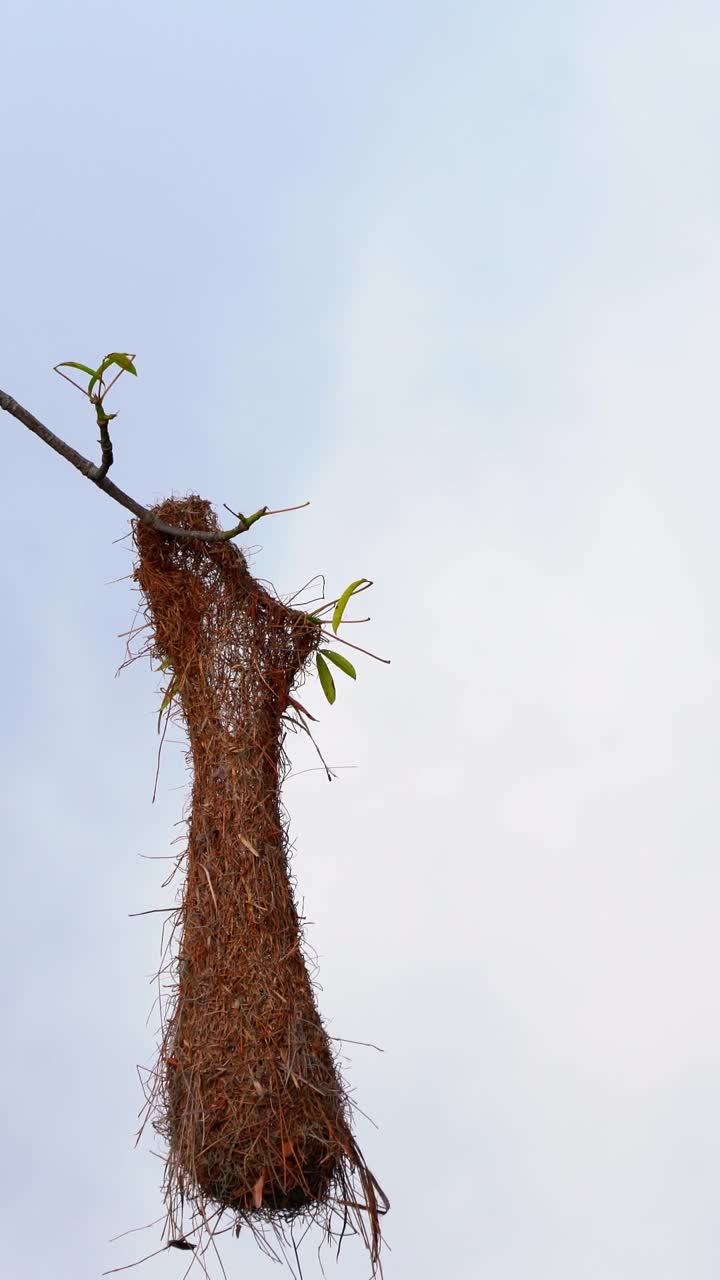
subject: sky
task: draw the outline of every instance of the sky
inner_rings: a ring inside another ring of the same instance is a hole
[[[111,349],[135,352],[140,376],[117,385],[114,480],[144,503],[189,490],[242,510],[312,501],[308,510],[258,524],[249,540],[254,570],[286,594],[320,571],[334,592],[361,575],[375,581],[363,640],[393,663],[363,662],[330,711],[316,685],[303,691],[338,779],[329,786],[301,752],[286,789],[298,886],[320,967],[320,1007],[333,1036],[382,1046],[343,1048],[357,1103],[359,1142],[390,1198],[385,1279],[716,1280],[720,1263],[720,887],[716,775],[720,737],[717,299],[720,294],[720,12],[711,2],[413,0],[123,5],[8,3],[3,14],[0,385],[83,452],[95,455],[95,428],[79,394],[51,372],[57,360],[93,361]],[[152,1063],[156,1039],[151,980],[160,953],[159,916],[129,916],[168,902],[162,858],[178,847],[187,782],[181,742],[166,748],[154,805],[159,677],[140,662],[116,677],[137,605],[126,515],[7,415],[2,415],[2,774],[5,913],[0,986],[0,1229],[4,1269],[17,1280],[93,1278],[155,1249],[158,1228],[108,1243],[161,1215],[161,1165],[149,1142],[133,1147],[142,1098],[135,1064]],[[229,1280],[278,1274],[248,1239],[223,1250]],[[369,1261],[352,1241],[326,1275],[365,1280]],[[165,1253],[132,1275],[179,1280],[178,1255]],[[303,1256],[307,1280],[321,1275],[312,1243]]]

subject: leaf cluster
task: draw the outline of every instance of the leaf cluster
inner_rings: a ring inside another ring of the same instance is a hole
[[[99,425],[105,425],[118,415],[105,413],[103,402],[105,396],[124,371],[137,377],[137,370],[134,363],[135,356],[122,352],[112,352],[105,356],[96,369],[77,361],[64,361],[55,366],[55,371],[59,373],[85,394],[92,402],[96,409],[97,418]],[[86,389],[70,378],[60,371],[65,368],[70,368],[89,375],[89,381]],[[118,371],[110,383],[106,385],[104,376],[115,367]]]

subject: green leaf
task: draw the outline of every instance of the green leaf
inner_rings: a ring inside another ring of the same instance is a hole
[[[350,584],[339,598],[334,610],[332,620],[332,628],[336,634],[341,623],[345,610],[350,599],[357,589],[365,584],[371,585],[369,580],[362,578]]]
[[[168,656],[160,665],[158,669],[159,672],[163,672],[169,669],[172,665],[172,661]]]
[[[163,699],[160,709],[160,714],[169,707],[172,702],[179,691],[179,684],[176,677],[174,677],[171,682]]]
[[[319,651],[346,674],[354,680],[356,679],[356,670],[351,662],[341,654],[324,648]]]
[[[125,353],[117,352],[107,354],[97,371],[91,371],[93,376],[88,387],[88,394],[91,395],[94,387],[97,382],[101,381],[106,371],[113,365],[117,365],[123,370],[131,373],[137,377],[137,371],[129,356]]]
[[[333,678],[329,668],[323,657],[319,652],[316,656],[316,660],[321,686],[328,702],[331,706],[336,698],[336,690]]]
[[[105,359],[104,365],[115,364],[125,371],[137,377],[137,370],[130,357],[127,353],[114,352],[109,354]]]
[[[73,361],[68,361],[64,362],[60,362],[55,368],[70,367],[76,369],[88,374],[93,378],[97,376],[97,371],[81,363]]]
[[[93,388],[101,379],[107,367],[107,366],[104,362],[93,374],[88,385],[88,395],[92,396]]]

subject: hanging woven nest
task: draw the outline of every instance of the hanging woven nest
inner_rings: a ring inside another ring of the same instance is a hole
[[[150,1096],[152,1119],[167,1143],[166,1189],[172,1233],[182,1235],[182,1212],[189,1207],[197,1222],[210,1223],[225,1211],[260,1233],[299,1214],[315,1216],[331,1231],[335,1214],[365,1237],[376,1270],[381,1240],[379,1220],[388,1203],[353,1139],[348,1099],[318,1010],[303,951],[303,938],[289,871],[287,831],[279,794],[286,767],[283,719],[293,687],[320,642],[320,627],[303,612],[286,607],[254,579],[241,552],[233,542],[203,542],[169,537],[138,521],[133,528],[138,560],[136,571],[152,633],[150,653],[171,668],[173,705],[180,711],[189,739],[193,780],[184,890],[176,921],[176,981],[165,1011],[164,1034]],[[219,530],[211,505],[194,496],[162,503],[154,512],[164,523],[186,529]]]

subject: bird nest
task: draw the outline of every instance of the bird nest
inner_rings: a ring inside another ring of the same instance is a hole
[[[374,1272],[379,1268],[380,1217],[389,1205],[364,1160],[352,1133],[350,1104],[317,1005],[304,954],[303,935],[289,871],[287,826],[279,795],[286,770],[284,718],[294,686],[320,642],[320,627],[307,614],[284,605],[253,577],[239,548],[231,541],[208,542],[169,537],[138,521],[133,528],[138,558],[135,577],[143,592],[152,637],[148,651],[173,674],[169,693],[185,724],[194,773],[182,900],[177,910],[172,985],[165,1007],[162,1043],[148,1091],[148,1115],[168,1145],[165,1184],[171,1242],[190,1248],[191,1231],[212,1231],[231,1214],[235,1230],[247,1224],[261,1240],[299,1215],[318,1219],[330,1235],[358,1230],[369,1248]],[[219,531],[210,504],[194,496],[162,503],[154,512],[163,522],[190,530]]]

